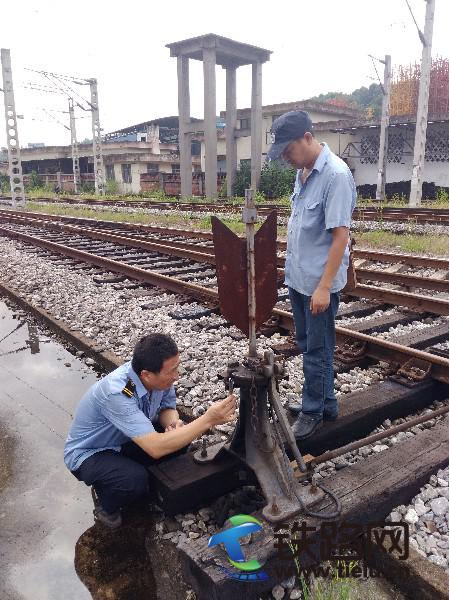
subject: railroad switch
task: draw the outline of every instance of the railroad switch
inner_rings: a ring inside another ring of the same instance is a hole
[[[228,440],[209,447],[205,445],[195,453],[194,458],[197,463],[204,464],[219,460],[226,453],[236,456],[247,465],[257,478],[267,503],[262,511],[263,516],[270,522],[281,522],[301,512],[324,518],[334,518],[340,511],[338,499],[331,495],[338,509],[331,515],[312,513],[310,507],[320,502],[329,492],[306,481],[299,481],[295,476],[286,448],[293,457],[301,473],[310,475],[297,445],[279,396],[279,382],[285,375],[283,357],[275,357],[272,350],[266,351],[262,358],[257,351],[256,332],[269,317],[277,300],[277,271],[276,212],[271,213],[255,234],[257,217],[252,190],[246,190],[243,221],[246,225],[246,241],[239,238],[216,217],[212,217],[212,221],[220,307],[223,317],[240,329],[249,339],[249,354],[242,360],[229,363],[224,374],[224,381],[231,394],[234,388],[240,388],[239,417],[235,428]]]
[[[294,458],[301,473],[307,473],[307,469],[297,445],[279,396],[278,385],[284,374],[284,365],[280,360],[276,360],[272,351],[266,351],[263,358],[259,357],[248,358],[239,363],[234,362],[229,364],[224,375],[225,384],[231,392],[234,388],[240,388],[240,400],[239,417],[232,435],[228,441],[207,448],[203,447],[195,453],[194,458],[197,463],[204,464],[219,459],[225,453],[232,453],[246,463],[255,474],[267,502],[262,511],[263,516],[270,522],[281,522],[318,503],[324,498],[324,492],[307,482],[299,482],[294,473],[285,445]]]

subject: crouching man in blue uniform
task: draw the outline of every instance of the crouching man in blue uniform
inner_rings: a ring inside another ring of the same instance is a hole
[[[213,426],[231,421],[235,418],[236,404],[233,394],[221,401],[214,402],[202,416],[187,424],[180,420],[176,407],[176,398],[173,384],[178,378],[178,370],[180,359],[177,345],[173,339],[163,334],[150,334],[140,339],[134,349],[132,360],[124,364],[93,385],[79,402],[65,445],[64,454],[65,464],[77,479],[93,486],[95,503],[94,515],[97,520],[112,528],[120,526],[122,521],[120,509],[148,495],[149,491],[148,465],[167,455],[184,451],[189,444]]]

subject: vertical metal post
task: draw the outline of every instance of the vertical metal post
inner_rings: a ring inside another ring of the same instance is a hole
[[[425,24],[422,55],[417,114],[416,123],[413,161],[411,183],[411,188],[409,200],[409,206],[414,207],[421,205],[422,195],[422,190],[423,168],[425,156],[429,92],[430,85],[431,53],[435,4],[435,0],[426,0],[427,4],[426,11]]]
[[[74,110],[74,103],[72,98],[69,98],[69,108],[70,122],[71,140],[72,160],[73,170],[73,174],[74,192],[78,193],[80,186],[80,172],[79,155],[77,139],[76,130],[76,124]]]
[[[245,192],[245,206],[243,210],[243,221],[246,225],[247,257],[248,296],[249,335],[249,357],[257,357],[256,334],[256,300],[255,277],[255,253],[254,249],[255,231],[255,225],[257,218],[257,214],[254,202],[254,189],[247,189]]]
[[[16,112],[12,76],[10,49],[1,49],[1,56],[4,100],[7,141],[9,168],[10,186],[12,198],[12,207],[23,208],[25,205],[25,196],[24,185],[21,161]]]
[[[105,184],[104,167],[102,151],[102,146],[101,131],[99,115],[97,80],[95,79],[89,79],[91,98],[92,125],[93,143],[93,155],[95,179],[95,193],[104,195],[105,191]]]
[[[390,116],[390,110],[389,106],[390,102],[391,78],[391,55],[385,55],[384,66],[384,83],[383,88],[382,111],[380,135],[377,181],[376,200],[385,200],[386,171],[387,167],[388,151],[388,131]]]

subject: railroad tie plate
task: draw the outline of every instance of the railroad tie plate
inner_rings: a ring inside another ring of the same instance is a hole
[[[396,374],[390,375],[390,379],[408,387],[415,387],[430,377],[430,372],[432,366],[430,362],[414,357],[413,357],[401,366],[398,370]]]
[[[335,352],[335,358],[346,365],[357,366],[359,363],[366,355],[367,343],[364,341],[346,338],[343,342],[336,347]]]

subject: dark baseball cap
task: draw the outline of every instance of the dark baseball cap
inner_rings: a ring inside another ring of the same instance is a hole
[[[312,122],[308,113],[304,111],[290,111],[280,116],[273,122],[271,130],[272,138],[272,143],[267,156],[269,160],[275,160],[279,159],[286,148],[291,142],[304,136],[305,132],[312,132]]]

